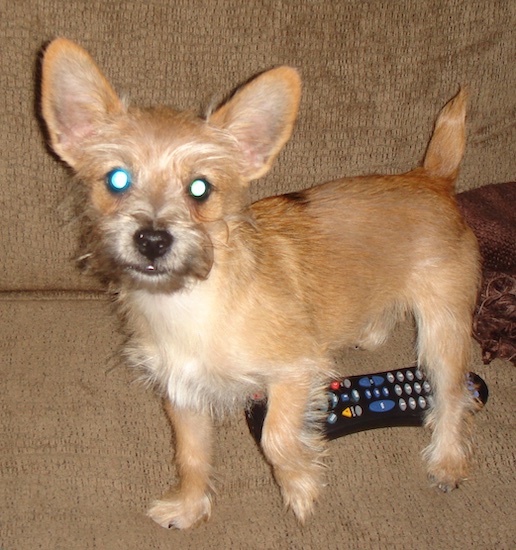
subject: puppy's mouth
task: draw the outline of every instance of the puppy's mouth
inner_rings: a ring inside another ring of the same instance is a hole
[[[129,272],[151,277],[156,277],[162,275],[169,275],[169,271],[152,263],[148,263],[150,264],[140,265],[130,264],[125,266],[125,270]]]
[[[155,281],[171,277],[174,275],[169,270],[162,266],[157,265],[154,263],[146,263],[144,264],[127,264],[124,266],[124,270],[131,278],[139,280]]]
[[[164,285],[165,287],[180,288],[192,280],[205,280],[208,276],[211,269],[211,263],[207,266],[198,266],[197,269],[192,266],[184,266],[180,269],[173,269],[169,266],[160,265],[159,262],[146,262],[141,264],[135,263],[124,264],[123,268],[124,272],[137,284],[149,284],[153,288]]]

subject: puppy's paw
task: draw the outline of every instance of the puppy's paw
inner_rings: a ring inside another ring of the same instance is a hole
[[[318,498],[322,485],[319,470],[304,471],[283,470],[274,472],[280,487],[284,502],[287,508],[291,509],[300,523],[304,524],[313,513],[314,505]]]
[[[209,495],[203,494],[199,496],[177,493],[176,495],[159,500],[153,502],[147,514],[152,519],[164,528],[187,529],[193,527],[204,520],[208,520],[211,514],[211,499]]]
[[[435,467],[428,470],[428,476],[431,485],[438,488],[445,493],[449,493],[459,487],[460,483],[466,479],[466,473],[465,469],[459,469],[456,471],[445,470],[441,468]]]
[[[467,455],[459,450],[455,453],[439,454],[430,448],[425,451],[425,457],[427,460],[427,467],[428,475],[431,485],[437,487],[446,494],[459,487],[460,483],[467,479],[468,465]]]

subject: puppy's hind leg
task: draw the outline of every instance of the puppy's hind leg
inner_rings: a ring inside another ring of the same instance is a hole
[[[433,404],[426,418],[426,423],[433,431],[430,445],[423,452],[431,482],[445,492],[455,489],[462,480],[466,479],[471,451],[471,435],[472,411],[474,407],[473,398],[467,389],[466,380],[471,348],[471,324],[472,300],[463,289],[455,288],[442,280],[428,293],[420,293],[416,314],[418,329],[418,359],[421,366],[426,372],[433,389]]]
[[[176,447],[176,462],[180,479],[178,488],[173,490],[161,499],[153,502],[148,514],[152,519],[165,528],[172,528],[185,529],[193,526],[204,519],[209,519],[211,512],[211,499],[212,491],[210,481],[212,469],[211,463],[212,445],[212,424],[209,414],[203,414],[184,409],[177,409],[167,400],[165,407],[172,424],[175,433]]]

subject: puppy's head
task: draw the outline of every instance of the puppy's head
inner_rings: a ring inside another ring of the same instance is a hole
[[[140,287],[168,290],[181,288],[193,280],[202,280],[208,276],[230,225],[246,216],[248,182],[265,174],[291,133],[299,104],[300,78],[294,69],[282,67],[264,73],[238,90],[231,99],[208,117],[200,118],[191,113],[164,108],[140,109],[129,107],[119,98],[87,52],[67,39],[56,39],[45,50],[42,68],[42,112],[53,149],[74,171],[87,186],[89,197],[87,209],[92,225],[90,243],[95,265],[109,278]]]

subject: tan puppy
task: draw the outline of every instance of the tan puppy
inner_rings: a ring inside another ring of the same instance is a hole
[[[375,347],[383,342],[398,319],[408,311],[414,314],[418,327],[418,359],[434,387],[435,403],[426,421],[433,429],[432,441],[424,454],[432,481],[447,492],[465,478],[470,447],[469,421],[472,401],[464,383],[470,352],[470,330],[479,277],[479,258],[475,238],[463,222],[453,199],[453,186],[465,146],[465,93],[461,93],[441,111],[422,167],[403,175],[350,178],[249,204],[248,182],[264,175],[291,134],[300,98],[300,78],[295,70],[284,66],[264,73],[241,88],[228,102],[205,118],[165,108],[141,109],[124,104],[84,50],[63,38],[49,44],[43,60],[42,109],[53,149],[76,173],[89,190],[91,260],[98,271],[114,283],[132,336],[126,352],[130,363],[145,370],[147,378],[163,392],[175,433],[179,486],[169,495],[154,503],[148,515],[165,527],[187,528],[211,514],[212,415],[230,408],[243,408],[252,392],[266,391],[269,405],[262,438],[263,452],[272,465],[285,502],[302,522],[311,513],[322,484],[320,460],[324,446],[317,420],[325,400],[324,386],[332,368],[331,351],[344,346]]]

